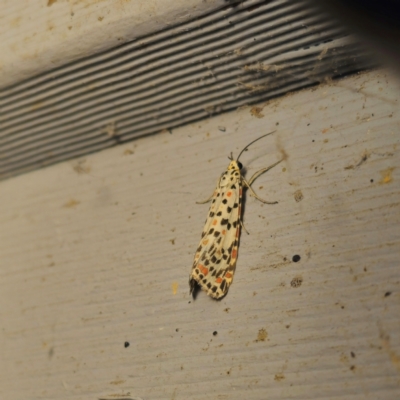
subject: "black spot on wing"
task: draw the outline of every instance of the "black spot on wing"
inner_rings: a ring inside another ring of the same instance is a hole
[[[224,278],[220,285],[221,290],[224,291],[226,285],[226,281]]]

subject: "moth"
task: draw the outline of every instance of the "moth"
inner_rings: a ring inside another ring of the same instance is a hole
[[[278,202],[269,202],[260,198],[251,187],[252,183],[262,174],[279,164],[282,160],[258,171],[247,181],[241,173],[243,166],[239,161],[240,157],[253,143],[275,132],[270,132],[249,143],[239,154],[235,161],[232,155],[228,157],[231,161],[227,169],[219,178],[214,193],[206,200],[197,204],[202,204],[212,201],[206,220],[200,243],[196,251],[189,280],[190,292],[194,297],[198,286],[214,299],[222,299],[227,293],[232,281],[236,266],[241,228],[244,228],[242,218],[243,188],[247,188],[253,197],[266,204],[274,204]]]

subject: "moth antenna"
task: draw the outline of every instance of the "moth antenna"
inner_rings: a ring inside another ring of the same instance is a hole
[[[261,136],[258,138],[249,143],[239,154],[236,160],[238,162],[239,159],[243,152],[247,150],[252,144],[261,139],[276,132],[277,131],[273,131],[271,132]]]

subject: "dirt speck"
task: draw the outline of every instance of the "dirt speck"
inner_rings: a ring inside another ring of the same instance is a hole
[[[115,385],[119,385],[125,382],[125,380],[114,380],[116,381],[111,381],[110,384]]]
[[[81,174],[88,174],[91,170],[90,166],[86,165],[86,160],[79,160],[73,167],[73,169],[76,173]]]
[[[299,188],[299,190],[295,191],[294,196],[294,198],[296,202],[300,202],[304,197],[302,192]]]
[[[257,339],[254,341],[259,342],[261,342],[262,340],[262,342],[266,340],[268,336],[267,331],[263,328],[261,328],[258,332]]]
[[[292,286],[290,287],[296,288],[300,287],[303,281],[303,278],[299,276],[298,277],[294,277],[291,281],[290,285]]]
[[[74,199],[70,199],[70,200],[66,202],[63,206],[65,208],[73,208],[79,204],[80,204],[80,201]]]
[[[260,107],[252,107],[250,110],[250,114],[255,117],[258,118],[263,118],[264,116],[263,112],[262,114],[263,109]]]
[[[284,379],[285,379],[285,378],[284,374],[280,373],[276,374],[275,375],[274,380],[279,382],[280,381]]]

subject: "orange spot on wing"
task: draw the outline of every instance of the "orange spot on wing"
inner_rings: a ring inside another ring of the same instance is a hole
[[[242,188],[240,188],[239,191],[240,196],[242,196]]]
[[[209,270],[204,266],[200,264],[198,267],[201,272],[206,276],[208,274]]]
[[[233,249],[231,255],[232,258],[235,259],[236,259],[237,255],[237,250],[235,249]]]
[[[213,225],[215,226],[217,224],[217,220],[215,219],[212,224]]]
[[[231,193],[230,191],[226,193],[226,196],[229,197],[232,195],[232,191]]]
[[[232,278],[232,274],[228,272],[225,274],[225,277],[229,279],[230,278]]]
[[[221,283],[222,282],[222,278],[220,277],[219,276],[216,280],[216,283]]]
[[[226,234],[226,230],[222,230],[221,234],[222,232],[222,235],[224,235]]]
[[[209,241],[210,240],[206,239],[202,241],[202,243],[203,245],[207,245]]]

